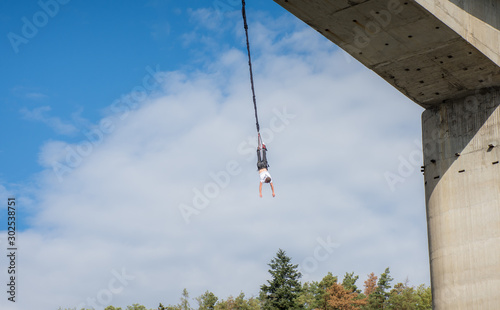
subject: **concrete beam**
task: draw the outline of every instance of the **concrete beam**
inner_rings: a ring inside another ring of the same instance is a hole
[[[496,0],[450,0],[446,1],[438,0],[415,0],[419,4],[434,15],[480,51],[498,65],[500,66],[500,3]]]
[[[380,76],[416,103],[425,108],[429,108],[455,98],[462,98],[474,93],[479,89],[500,86],[499,50],[497,45],[500,37],[497,20],[487,25],[480,23],[471,28],[459,22],[480,18],[473,17],[466,11],[453,4],[437,5],[448,1],[355,0],[274,0],[279,4],[322,34]],[[460,18],[454,19],[451,15],[443,21],[426,8],[432,9],[439,15],[454,14],[457,9],[461,12]],[[493,35],[493,41],[479,35],[486,27],[489,31],[489,35]],[[487,14],[489,20],[494,18]]]

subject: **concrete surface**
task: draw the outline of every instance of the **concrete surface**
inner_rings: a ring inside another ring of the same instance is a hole
[[[451,309],[455,310],[476,309],[500,309],[500,138],[500,90],[491,89],[481,93],[458,99],[425,111],[422,116],[424,160],[425,170],[424,176],[425,184],[431,277],[434,309]]]
[[[497,64],[500,56],[498,46],[500,35],[497,21],[493,24],[496,28],[483,22],[478,18],[472,17],[464,10],[453,4],[445,5],[436,5],[447,1],[356,0],[274,0],[279,4],[329,39],[361,62],[419,105],[428,108],[449,99],[465,97],[479,89],[500,85],[500,69]],[[461,12],[460,19],[445,18],[447,13],[455,14],[455,10]],[[470,27],[459,23],[474,20],[479,26]],[[489,29],[489,37],[480,37],[479,32],[486,28]],[[443,16],[444,22],[426,9],[435,9],[437,15]],[[475,38],[471,43],[456,30],[459,30],[470,39]],[[477,49],[490,50],[489,57]],[[497,1],[489,1],[495,4],[495,13],[498,12]],[[474,46],[478,41],[481,46]],[[464,0],[458,2],[472,2]]]

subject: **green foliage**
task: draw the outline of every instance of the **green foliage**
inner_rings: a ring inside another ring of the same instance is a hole
[[[297,303],[302,306],[304,310],[313,310],[317,308],[317,302],[316,298],[318,290],[318,282],[314,281],[312,282],[307,282],[303,284],[301,292],[297,299]]]
[[[431,287],[426,287],[423,283],[416,288],[417,302],[417,309],[420,310],[432,310],[432,296]]]
[[[271,260],[269,273],[272,275],[272,280],[268,281],[268,285],[262,285],[260,297],[262,301],[264,310],[279,310],[302,309],[301,305],[296,301],[301,292],[302,287],[299,281],[301,274],[297,270],[298,265],[294,265],[290,263],[291,259],[286,254],[283,250],[279,249],[276,257]]]
[[[145,306],[137,304],[133,304],[132,306],[127,306],[126,310],[148,310]]]
[[[391,291],[387,303],[386,308],[392,310],[416,310],[417,298],[414,288],[402,283],[397,283]]]
[[[254,298],[246,299],[244,293],[240,293],[240,295],[235,299],[234,297],[230,296],[227,300],[223,300],[219,302],[215,305],[215,310],[261,310],[260,301]]]
[[[376,286],[375,291],[368,296],[368,303],[363,309],[369,310],[384,309],[386,302],[390,295],[389,289],[391,288],[391,281],[394,279],[390,277],[390,272],[389,268],[386,268],[384,273],[380,276]]]
[[[186,288],[184,288],[183,291],[181,299],[181,301],[180,306],[179,304],[181,310],[191,310],[192,308],[190,307],[189,300],[189,294]]]
[[[110,305],[111,306],[106,307],[104,310],[123,310],[119,307],[120,308],[116,308]]]
[[[324,310],[328,309],[328,295],[327,290],[332,286],[337,283],[338,279],[338,277],[333,275],[331,272],[327,272],[329,273],[318,283],[318,286],[316,294],[316,301],[315,308],[319,309]]]
[[[386,308],[393,310],[432,310],[432,300],[431,291],[430,287],[426,287],[425,285],[421,285],[417,288],[408,286],[407,282],[405,283],[399,283],[394,286],[386,303]]]
[[[199,297],[195,298],[198,302],[199,306],[198,310],[214,310],[215,308],[215,304],[217,303],[218,299],[212,292],[206,291],[204,294]]]
[[[346,273],[343,280],[342,285],[346,291],[350,292],[359,293],[357,294],[361,293],[361,289],[360,291],[355,284],[356,282],[359,278],[359,276],[354,276],[354,272],[348,273],[346,271]]]

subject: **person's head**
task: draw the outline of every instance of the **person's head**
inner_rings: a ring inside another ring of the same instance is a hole
[[[269,177],[268,176],[265,180],[265,183],[270,183],[271,182],[271,178]]]

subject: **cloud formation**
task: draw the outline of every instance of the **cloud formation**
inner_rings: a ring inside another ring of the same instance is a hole
[[[79,130],[73,125],[60,119],[59,117],[49,116],[47,115],[51,110],[50,106],[43,106],[41,107],[35,108],[31,110],[24,108],[20,110],[21,113],[25,119],[30,120],[39,121],[43,123],[51,128],[58,134],[66,135],[70,135],[74,134]]]
[[[255,51],[254,66],[262,133],[269,150],[269,159],[277,196],[272,199],[269,188],[264,188],[264,198],[258,198],[258,176],[255,163],[256,136],[245,52],[241,49],[226,48],[200,70],[159,73],[160,90],[148,93],[134,109],[106,116],[115,126],[60,180],[54,172],[52,164],[68,157],[68,148],[76,150],[83,145],[51,140],[41,148],[40,161],[46,168],[39,176],[34,215],[29,229],[19,235],[22,242],[19,303],[14,306],[1,301],[2,309],[53,309],[59,307],[123,306],[138,303],[155,308],[158,302],[175,304],[185,286],[194,298],[209,289],[222,298],[244,292],[249,296],[258,294],[259,287],[268,279],[267,264],[281,247],[299,264],[307,280],[320,280],[329,270],[341,277],[351,270],[360,275],[359,287],[369,272],[381,273],[388,265],[397,280],[403,281],[408,276],[412,284],[428,283],[427,245],[422,180],[417,173],[405,177],[405,182],[392,192],[384,177],[385,172],[397,169],[399,156],[407,156],[415,147],[413,141],[420,136],[420,109],[371,72],[305,26],[296,23],[293,33],[278,29],[282,20],[264,20],[252,25]],[[27,116],[45,121],[44,110],[25,111]],[[196,209],[187,222],[182,205]]]

